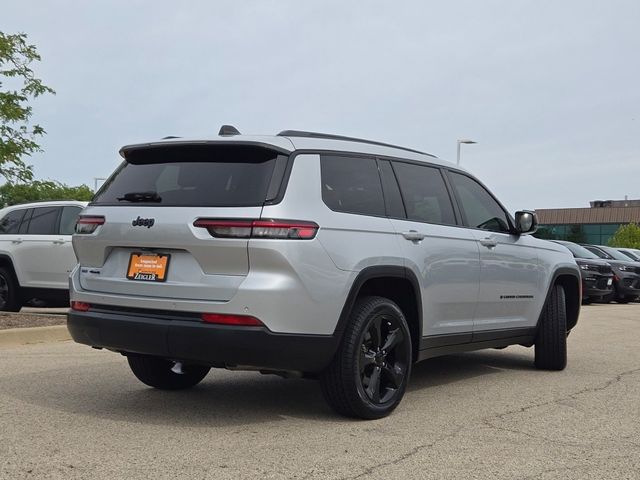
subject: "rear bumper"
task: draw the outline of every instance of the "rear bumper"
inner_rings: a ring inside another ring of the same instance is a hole
[[[97,311],[81,312],[71,311],[68,315],[67,326],[72,338],[79,343],[126,353],[139,353],[169,358],[173,360],[219,367],[241,367],[308,372],[320,372],[329,364],[337,348],[336,337],[329,335],[304,335],[276,334],[263,327],[239,327],[208,324],[189,319],[171,318],[167,316],[121,312],[117,313]]]

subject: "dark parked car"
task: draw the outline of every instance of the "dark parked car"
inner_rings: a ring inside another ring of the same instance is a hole
[[[614,276],[614,288],[615,292],[612,296],[611,300],[615,300],[619,303],[627,303],[638,300],[640,296],[640,263],[633,261],[622,253],[611,247],[590,245],[582,245],[587,249],[602,259],[606,260],[613,268]]]
[[[614,292],[613,280],[614,276],[612,268],[610,264],[582,246],[568,241],[556,241],[555,242],[564,246],[572,253],[577,263],[581,270],[582,284],[582,303],[589,303],[596,301],[600,301],[611,296]]]

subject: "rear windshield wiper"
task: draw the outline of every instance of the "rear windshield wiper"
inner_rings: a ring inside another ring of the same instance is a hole
[[[125,193],[123,197],[118,197],[117,199],[118,201],[139,202],[161,202],[162,198],[156,192],[150,191],[145,192],[133,192]]]

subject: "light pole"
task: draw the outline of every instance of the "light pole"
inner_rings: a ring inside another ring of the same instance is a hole
[[[104,181],[107,179],[103,177],[94,177],[94,192],[96,192],[98,188],[98,184],[100,181]]]
[[[468,139],[458,139],[457,142],[457,163],[458,167],[460,163],[461,145],[462,144],[475,144],[478,142]]]

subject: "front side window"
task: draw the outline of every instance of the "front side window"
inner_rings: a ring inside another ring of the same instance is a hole
[[[57,221],[60,207],[39,207],[33,209],[33,211],[26,233],[36,235],[55,235],[57,232]]]
[[[10,212],[5,215],[0,222],[0,234],[13,234],[17,233],[21,222],[24,216],[26,209],[18,209]]]
[[[449,175],[453,188],[458,199],[460,208],[465,219],[466,223],[469,227],[504,233],[510,232],[510,223],[506,213],[499,204],[484,187],[476,181],[465,175],[450,171]]]
[[[371,158],[321,155],[322,197],[325,204],[334,211],[366,215],[385,216],[385,206],[381,183],[376,160]]]
[[[456,223],[453,207],[442,174],[438,168],[400,162],[394,162],[394,169],[397,175],[403,197],[408,219],[421,222],[455,225]]]

